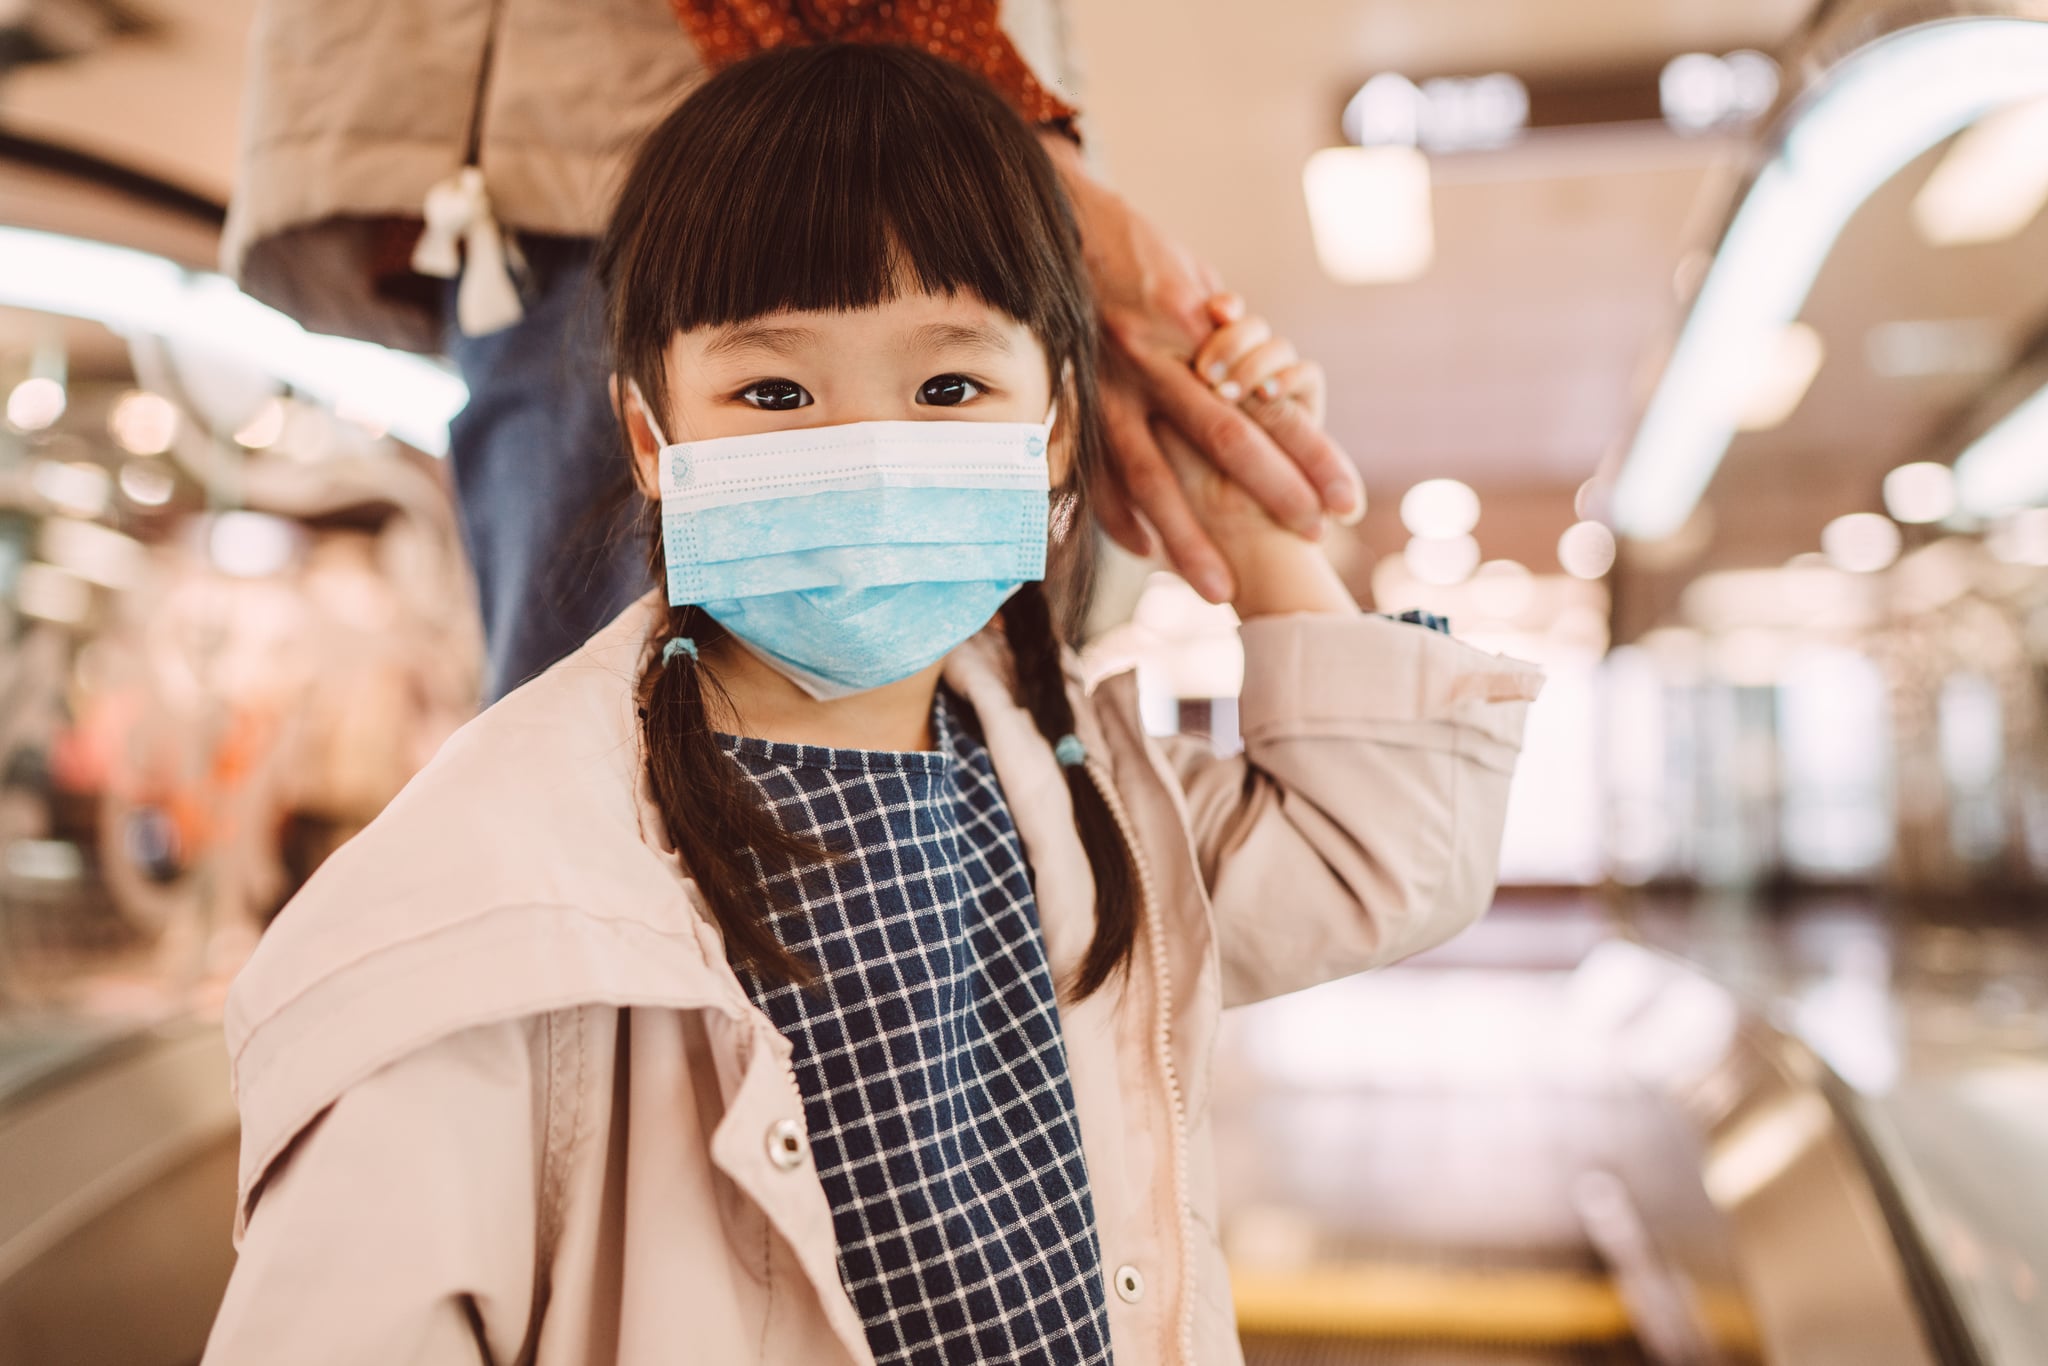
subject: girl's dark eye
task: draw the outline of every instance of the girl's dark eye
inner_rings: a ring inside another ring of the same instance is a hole
[[[918,403],[936,406],[957,406],[980,394],[983,390],[973,381],[959,374],[946,374],[929,379],[920,388],[917,397]]]
[[[738,394],[741,400],[760,409],[772,411],[787,411],[807,406],[813,402],[812,396],[801,386],[794,382],[780,379],[770,379],[750,385]]]

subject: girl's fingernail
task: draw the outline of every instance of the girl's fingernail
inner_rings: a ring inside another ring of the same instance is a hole
[[[1268,378],[1260,382],[1256,390],[1263,399],[1271,400],[1277,397],[1280,391],[1280,386],[1277,378]]]
[[[1206,376],[1212,384],[1220,384],[1225,378],[1229,370],[1225,363],[1218,361],[1210,364],[1206,370]]]
[[[1225,402],[1236,402],[1242,397],[1243,393],[1242,387],[1236,382],[1226,380],[1217,386],[1217,393]]]
[[[1322,491],[1324,502],[1331,512],[1341,518],[1353,518],[1364,510],[1355,485],[1349,481],[1337,478],[1325,485]]]
[[[1228,576],[1219,569],[1207,568],[1196,572],[1194,584],[1198,592],[1210,602],[1217,603],[1228,601],[1231,595],[1231,586]]]

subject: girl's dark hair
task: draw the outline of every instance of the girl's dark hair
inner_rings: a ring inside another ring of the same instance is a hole
[[[641,145],[598,251],[615,373],[635,382],[656,415],[669,412],[665,353],[675,333],[793,310],[862,310],[911,291],[969,294],[1027,326],[1046,352],[1063,426],[1074,432],[1076,474],[1057,495],[1056,543],[1049,575],[1064,610],[1041,584],[1025,584],[1000,611],[1022,701],[1049,743],[1075,730],[1060,654],[1084,611],[1092,556],[1084,490],[1105,443],[1095,384],[1097,327],[1074,218],[1046,152],[1016,113],[979,77],[906,46],[830,45],[773,50],[730,67],[696,89]],[[697,605],[673,606],[650,640],[639,692],[647,773],[670,838],[684,855],[733,956],[767,977],[804,982],[812,974],[771,932],[761,884],[754,859],[771,875],[834,857],[833,852],[786,832],[718,742],[707,719],[706,694],[718,681],[686,654],[664,663],[665,641],[683,635],[704,649],[725,634]],[[1068,995],[1088,996],[1129,962],[1138,919],[1131,856],[1090,764],[1065,768],[1075,816],[1096,884],[1096,931]],[[658,580],[664,563],[658,526],[651,561]]]

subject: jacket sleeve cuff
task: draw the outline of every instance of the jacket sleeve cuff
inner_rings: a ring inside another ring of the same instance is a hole
[[[1501,704],[1532,702],[1541,690],[1543,671],[1535,665],[1485,652],[1437,631],[1367,613],[1350,616],[1307,614],[1258,618],[1240,627],[1246,666],[1240,704],[1240,728],[1248,749],[1263,741],[1311,737],[1380,738],[1395,742],[1484,751],[1501,745],[1506,764],[1519,746],[1527,706]]]

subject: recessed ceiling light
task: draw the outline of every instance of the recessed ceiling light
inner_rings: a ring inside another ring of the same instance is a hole
[[[1567,573],[1584,580],[1596,580],[1606,575],[1613,566],[1617,551],[1615,539],[1610,529],[1598,522],[1581,521],[1568,528],[1560,537],[1557,552],[1560,563]]]
[[[257,411],[234,435],[236,442],[246,448],[255,450],[266,449],[276,444],[284,432],[287,420],[287,413],[283,400],[272,398],[265,401]]]
[[[159,454],[169,449],[175,437],[179,418],[176,408],[162,396],[138,389],[125,395],[116,402],[108,417],[109,431],[118,445],[131,454],[142,456]]]
[[[1874,325],[1865,335],[1865,353],[1870,369],[1877,375],[1891,380],[1946,375],[1988,374],[2005,368],[2012,350],[2003,326],[1990,318],[1903,320]]]
[[[1914,462],[1892,469],[1883,480],[1883,497],[1888,512],[1897,521],[1910,524],[1923,524],[1940,522],[1952,514],[1957,506],[1954,472],[1946,465],[1934,462]]]
[[[159,507],[168,503],[175,492],[176,484],[174,477],[156,461],[132,460],[123,465],[118,474],[118,483],[122,493],[130,502],[143,507]]]
[[[297,547],[297,532],[291,523],[268,514],[245,511],[231,511],[219,514],[214,520],[209,539],[209,551],[216,567],[230,576],[241,578],[262,578],[277,574],[290,564]]]
[[[1441,539],[1465,535],[1474,529],[1480,515],[1480,502],[1475,490],[1461,481],[1447,477],[1421,481],[1405,493],[1399,506],[1402,524],[1417,537]]]
[[[1471,575],[1480,562],[1480,549],[1475,539],[1467,534],[1448,537],[1412,537],[1404,547],[1403,558],[1410,575],[1421,582],[1441,586],[1459,584]]]
[[[1427,156],[1414,146],[1328,147],[1311,154],[1303,170],[1303,183],[1317,256],[1327,274],[1340,282],[1352,284],[1400,282],[1415,279],[1428,271],[1434,252],[1430,172]]]
[[[22,381],[9,392],[5,407],[6,420],[20,430],[27,432],[43,430],[54,424],[64,413],[67,401],[64,386],[53,378],[37,376]]]
[[[1821,538],[1823,552],[1836,567],[1850,572],[1869,573],[1884,569],[1897,559],[1901,546],[1901,537],[1897,525],[1887,517],[1873,513],[1852,513],[1833,519],[1823,530]]]

